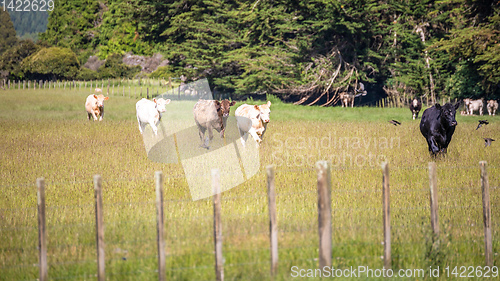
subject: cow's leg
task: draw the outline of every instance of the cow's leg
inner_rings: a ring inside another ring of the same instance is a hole
[[[252,127],[248,132],[254,139],[259,145],[262,141],[261,139],[257,134],[254,128]]]
[[[143,134],[143,132],[145,128],[144,122],[143,124],[139,119],[138,117],[138,125],[140,133]]]
[[[100,110],[100,116],[99,121],[102,121],[103,119],[104,114],[104,110],[103,106]]]
[[[91,113],[95,122],[96,120],[97,122],[97,117],[94,110],[93,109]]]
[[[87,117],[90,122],[91,119],[91,113],[87,113]]]
[[[439,152],[440,150],[437,145],[434,136],[430,136],[428,139],[428,143],[429,149],[431,152],[435,154]]]
[[[157,135],[157,132],[158,130],[155,124],[154,120],[150,120],[149,123],[155,135]]]
[[[207,126],[208,134],[210,140],[214,139],[213,138],[213,130],[212,126],[208,125],[210,126]]]

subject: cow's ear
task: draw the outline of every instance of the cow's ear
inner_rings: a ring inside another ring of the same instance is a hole
[[[457,102],[454,106],[455,110],[457,110],[459,108],[460,104],[460,102]]]
[[[109,98],[110,97],[105,97],[104,100],[108,100]]]
[[[217,100],[213,101],[215,102],[215,106],[218,111],[221,107],[220,105],[221,103]]]
[[[153,98],[153,102],[156,103],[157,103],[157,102],[156,98]]]
[[[268,107],[272,106],[271,105],[271,101],[268,101],[267,104]]]
[[[94,94],[93,97],[96,99],[98,99],[97,95]]]
[[[236,103],[237,102],[233,101],[230,103],[230,106],[234,106]]]
[[[171,101],[172,100],[168,99],[165,101],[165,104],[169,104]]]
[[[437,103],[434,105],[436,109],[440,110],[441,109],[441,105],[438,103]]]
[[[254,108],[260,111],[260,109],[258,105],[254,105]]]

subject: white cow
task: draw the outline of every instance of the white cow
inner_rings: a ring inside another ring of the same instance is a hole
[[[469,98],[465,99],[464,98],[464,102],[466,110],[468,115],[473,115],[474,110],[475,111],[479,111],[479,113],[482,117],[483,113],[483,99],[473,100]]]
[[[102,89],[96,87],[95,90],[96,93],[102,93]]]
[[[237,124],[239,131],[241,139],[242,145],[245,146],[245,142],[248,137],[249,133],[259,145],[262,141],[263,136],[266,130],[267,126],[270,121],[270,109],[271,103],[269,100],[267,103],[259,106],[253,105],[244,104],[238,107],[235,112],[235,116],[237,120]]]
[[[157,134],[157,127],[156,125],[161,118],[161,116],[166,110],[165,106],[170,103],[171,100],[169,99],[166,100],[162,98],[156,99],[155,98],[151,101],[144,98],[136,102],[137,121],[138,119],[140,133],[142,134],[145,128],[146,124],[150,124],[151,127],[156,136]]]
[[[87,97],[86,101],[85,106],[87,113],[87,115],[89,121],[92,115],[93,118],[96,122],[99,116],[99,121],[102,121],[104,114],[104,104],[103,106],[104,101],[109,99],[109,97],[105,97],[101,94],[102,95],[99,95],[92,94]]]
[[[487,107],[489,115],[495,115],[495,114],[498,109],[499,105],[497,101],[495,100],[489,100],[487,104]]]
[[[343,92],[339,94],[339,96],[341,101],[342,107],[347,107],[350,105],[352,108],[354,104],[355,95],[350,93],[344,92]]]

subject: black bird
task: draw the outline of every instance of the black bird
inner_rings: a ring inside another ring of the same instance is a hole
[[[480,126],[481,128],[483,124],[486,125],[490,123],[486,120],[479,120],[478,123],[479,121],[478,128],[477,126],[476,130],[480,128]]]
[[[390,123],[396,126],[398,125],[402,125],[401,124],[399,121],[395,120],[390,120],[392,121],[387,121]]]
[[[491,142],[496,140],[489,138],[488,138],[484,138],[485,142],[485,147],[489,146],[493,143]]]

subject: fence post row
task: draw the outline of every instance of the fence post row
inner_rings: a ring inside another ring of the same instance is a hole
[[[220,177],[220,173],[218,169],[212,169],[211,173],[212,181],[213,198],[214,218],[214,233],[215,255],[215,265],[216,281],[223,281],[224,279],[223,259],[222,250],[222,233],[221,210],[221,198]]]
[[[100,175],[95,175],[94,178],[95,202],[96,227],[96,237],[97,257],[98,281],[105,281],[105,262],[104,239],[104,226],[102,204],[102,179]]]
[[[383,221],[384,243],[384,269],[391,269],[391,236],[390,213],[390,201],[389,178],[389,174],[388,163],[384,162],[382,165],[383,175],[383,188],[382,192],[383,198]]]
[[[275,180],[275,168],[272,164],[266,167],[267,178],[268,196],[269,222],[270,238],[270,245],[271,267],[271,275],[276,275],[278,267],[278,229],[277,222],[276,203]]]
[[[431,220],[431,225],[433,232],[434,236],[435,236],[439,235],[439,231],[438,208],[437,185],[437,178],[436,163],[434,162],[430,162],[429,165],[429,170],[430,192],[430,198]]]
[[[164,229],[163,194],[163,176],[161,171],[155,171],[156,193],[156,197],[157,219],[157,236],[158,258],[158,281],[165,281],[165,252]]]
[[[493,257],[492,242],[491,219],[490,199],[489,190],[489,184],[487,170],[487,161],[480,161],[481,179],[482,196],[483,210],[484,229],[485,251],[485,262],[487,266],[493,266]]]
[[[316,164],[317,172],[318,206],[319,258],[319,267],[332,266],[332,231],[331,208],[331,172],[329,162],[319,160]],[[211,170],[212,182],[214,217],[214,232],[215,266],[216,280],[224,280],[222,244],[221,200],[221,192],[220,173],[218,169]],[[278,235],[275,180],[275,167],[271,165],[266,167],[268,196],[271,268],[271,275],[276,276],[278,269]],[[39,269],[39,280],[44,281],[48,280],[47,251],[47,235],[45,209],[45,187],[44,178],[38,178],[36,182],[37,189]],[[96,230],[97,266],[98,273],[97,277],[98,281],[105,280],[104,226],[102,196],[102,179],[100,175],[94,175]],[[486,161],[479,161],[480,166],[484,227],[485,255],[485,265],[492,267],[493,261],[490,196]],[[158,270],[158,279],[161,281],[166,279],[165,255],[163,192],[163,175],[161,171],[155,172],[156,194],[157,222]],[[382,198],[383,203],[384,269],[391,269],[391,238],[389,174],[388,163],[384,162],[382,166],[383,178]],[[439,234],[436,162],[429,162],[429,169],[431,222],[434,238]]]
[[[45,204],[45,187],[44,178],[38,178],[36,182],[37,188],[37,196],[38,218],[38,228],[39,250],[39,280],[44,281],[48,280],[47,254],[47,234],[46,227]]]
[[[330,267],[332,264],[332,234],[331,211],[331,175],[329,163],[325,161],[319,161],[315,164],[318,171],[317,179],[318,199],[318,220],[319,242],[319,268],[322,269],[326,266]]]

